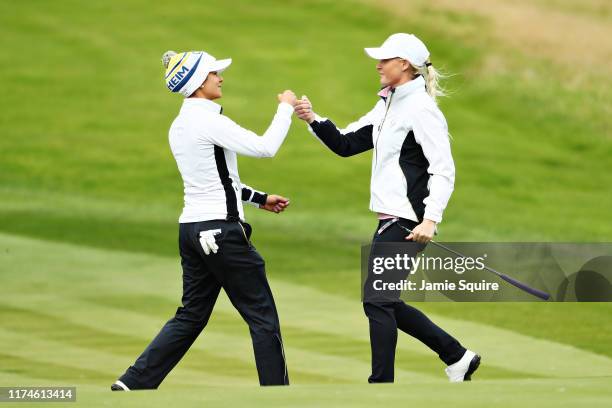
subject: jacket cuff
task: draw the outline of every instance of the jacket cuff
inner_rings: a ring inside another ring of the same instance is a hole
[[[312,125],[315,125],[316,127],[316,124],[323,122],[327,120],[327,118],[322,117],[315,113],[315,118],[313,122],[307,125],[312,129]]]
[[[442,218],[441,214],[438,214],[432,211],[427,209],[427,207],[426,207],[423,219],[428,219],[433,221],[437,223],[440,223],[442,219]]]
[[[250,201],[255,204],[262,206],[266,204],[267,199],[268,195],[266,193],[262,193],[255,191]]]
[[[241,196],[242,201],[259,208],[260,205],[265,205],[268,196],[266,193],[258,191],[252,188],[247,186],[243,186]]]
[[[282,102],[278,104],[277,113],[282,114],[289,116],[293,114],[294,110],[293,106],[291,104],[284,102]]]

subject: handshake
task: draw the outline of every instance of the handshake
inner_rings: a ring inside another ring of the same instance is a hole
[[[283,102],[288,103],[294,107],[294,111],[298,118],[303,120],[310,124],[315,120],[315,115],[312,109],[312,105],[306,95],[303,95],[301,99],[297,99],[297,98],[293,91],[289,90],[285,90],[282,94],[278,94],[278,98],[279,102]]]

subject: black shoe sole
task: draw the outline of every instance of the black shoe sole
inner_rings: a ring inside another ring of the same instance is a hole
[[[475,355],[472,359],[469,365],[468,370],[464,376],[464,381],[471,381],[471,376],[478,368],[480,364],[481,360],[481,356],[477,355]]]

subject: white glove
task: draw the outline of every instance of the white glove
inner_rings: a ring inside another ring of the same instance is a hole
[[[215,235],[220,234],[222,229],[215,229],[213,230],[209,230],[201,231],[199,236],[199,240],[205,254],[208,255],[212,252],[212,253],[216,254],[219,247],[218,246],[215,241]]]

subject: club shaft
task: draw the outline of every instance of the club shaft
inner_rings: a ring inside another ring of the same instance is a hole
[[[548,300],[551,296],[547,293],[531,287],[520,281],[483,264],[484,269],[492,273],[514,286],[530,294],[543,300]],[[468,258],[459,252],[452,249],[440,243],[430,240],[429,242],[434,245],[454,254],[462,258]],[[401,228],[410,233],[413,233],[410,229],[405,227],[398,223]]]

